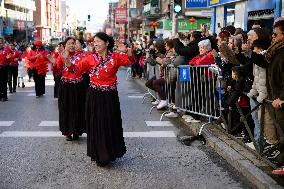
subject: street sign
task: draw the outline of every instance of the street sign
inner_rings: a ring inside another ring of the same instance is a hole
[[[185,81],[183,82],[187,81],[190,81],[190,75],[189,68],[187,67],[181,67],[179,68],[180,78],[179,76],[180,80],[181,81]]]
[[[186,0],[186,4],[185,7],[186,9],[193,8],[204,8],[208,6],[208,0]]]
[[[232,3],[240,1],[242,0],[208,0],[208,6],[216,6],[229,3]]]

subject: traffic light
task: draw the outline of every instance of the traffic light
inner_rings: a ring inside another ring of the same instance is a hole
[[[174,0],[174,4],[173,8],[175,13],[181,13],[182,11],[182,1],[184,0]]]
[[[90,21],[90,15],[88,15],[88,21]]]

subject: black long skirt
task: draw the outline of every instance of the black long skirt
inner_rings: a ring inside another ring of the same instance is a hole
[[[76,134],[81,135],[81,134],[86,132],[85,112],[85,108],[86,90],[84,86],[83,82],[77,83],[71,83],[60,81],[59,88],[58,104],[59,110],[59,128],[63,135],[68,136],[66,135]]]
[[[117,91],[100,91],[90,87],[87,92],[86,103],[86,115],[87,137],[87,155],[89,156],[97,162],[102,163],[106,163],[114,160],[123,156],[126,152],[125,141],[124,143],[123,132],[121,115],[120,104],[119,99]]]
[[[44,94],[45,94],[45,75],[39,75],[36,69],[31,70],[33,71],[33,76],[35,84],[35,88],[36,96],[40,96]]]

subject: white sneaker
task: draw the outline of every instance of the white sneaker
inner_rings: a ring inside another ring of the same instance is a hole
[[[178,117],[178,114],[174,112],[170,112],[164,115],[167,117],[171,117],[174,118]]]
[[[157,105],[157,109],[161,109],[167,106],[167,101],[165,100],[161,100],[159,104]]]
[[[158,105],[159,103],[159,101],[157,100],[153,102],[152,101],[152,105]]]

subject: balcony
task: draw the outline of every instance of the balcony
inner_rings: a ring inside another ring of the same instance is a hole
[[[4,3],[7,4],[14,6],[15,6],[31,10],[35,11],[36,10],[35,1],[31,0],[5,0]]]

